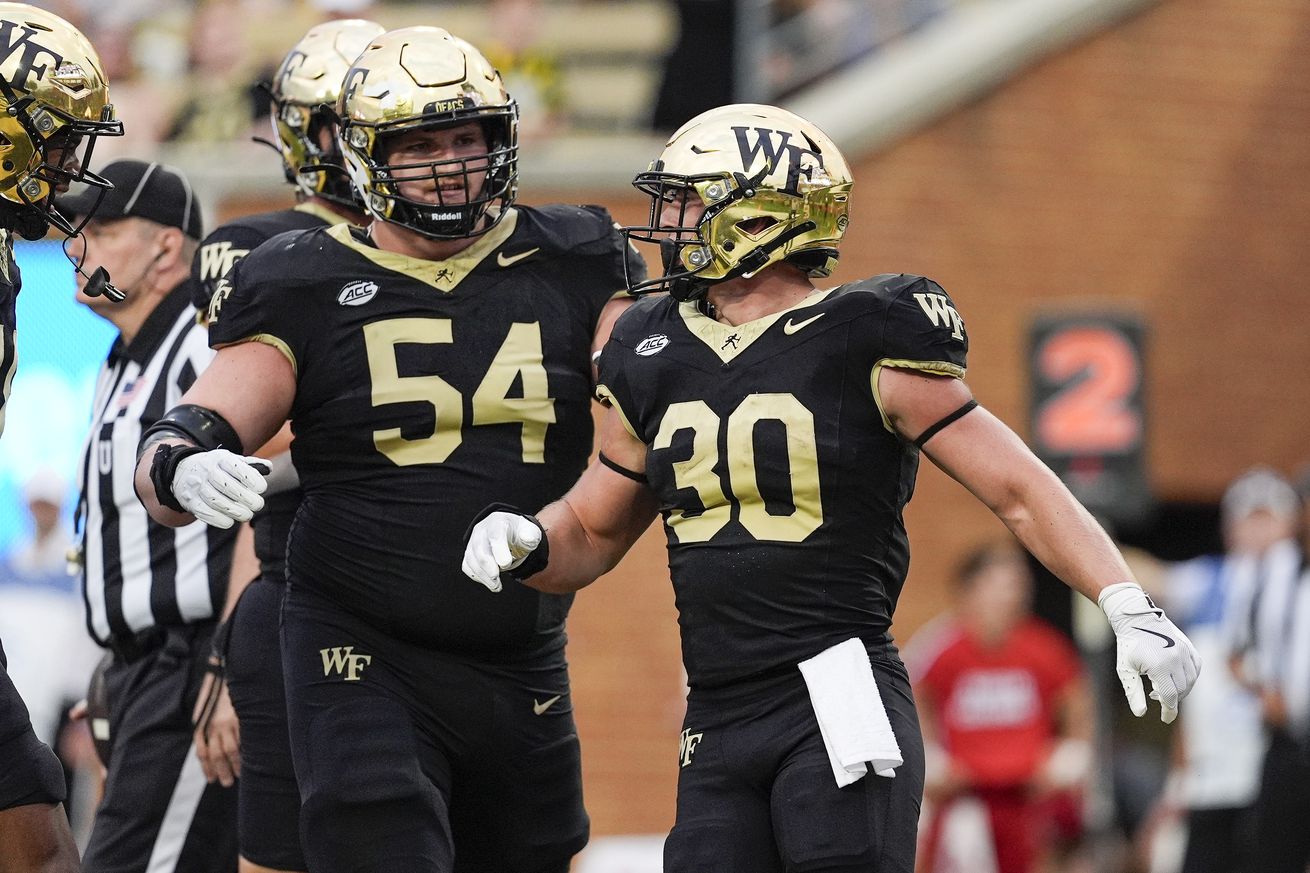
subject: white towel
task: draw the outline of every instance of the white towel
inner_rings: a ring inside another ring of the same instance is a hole
[[[882,702],[865,645],[857,638],[853,638],[830,648],[798,665],[804,677],[838,787],[850,784],[865,776],[870,762],[878,776],[895,777],[894,768],[903,764],[903,758]]]

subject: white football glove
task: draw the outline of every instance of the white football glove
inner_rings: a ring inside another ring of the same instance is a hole
[[[494,593],[502,589],[501,572],[518,568],[542,543],[542,529],[525,515],[496,510],[477,522],[468,534],[462,568],[463,572],[471,579],[482,584]]]
[[[263,509],[264,501],[261,495],[267,487],[265,476],[270,467],[268,461],[255,457],[244,457],[224,449],[215,449],[190,455],[178,463],[172,482],[172,491],[179,504],[198,519],[212,526],[227,529],[235,523],[249,521],[255,512]]]
[[[1098,602],[1108,618],[1117,640],[1116,669],[1132,712],[1139,717],[1146,713],[1147,707],[1141,675],[1145,674],[1151,682],[1150,698],[1161,702],[1161,720],[1169,724],[1176,718],[1179,703],[1187,694],[1195,682],[1201,667],[1201,659],[1189,639],[1173,624],[1136,583],[1124,582],[1108,586],[1099,595]]]

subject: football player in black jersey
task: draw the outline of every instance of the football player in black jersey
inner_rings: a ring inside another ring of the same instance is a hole
[[[666,275],[631,289],[667,288],[670,295],[644,298],[622,315],[600,359],[600,391],[612,400],[601,434],[601,454],[566,497],[530,517],[508,507],[489,507],[470,533],[464,568],[492,591],[502,590],[501,571],[541,592],[574,592],[612,567],[658,512],[664,517],[690,691],[682,745],[677,819],[665,846],[665,873],[805,871],[912,871],[923,776],[922,744],[906,672],[887,633],[909,564],[902,510],[912,494],[920,452],[976,494],[1058,577],[1103,605],[1118,637],[1120,675],[1135,714],[1147,710],[1139,673],[1147,673],[1169,722],[1200,666],[1190,643],[1145,596],[1107,535],[1008,427],[976,404],[964,379],[968,341],[963,319],[941,285],[921,276],[888,274],[820,291],[813,280],[829,275],[847,224],[852,175],[837,148],[815,125],[773,106],[734,105],[708,111],[684,125],[635,185],[653,198],[650,224],[624,232],[662,245]]]
[[[78,233],[52,206],[54,193],[65,191],[72,180],[105,190],[111,185],[86,167],[96,137],[122,135],[121,123],[114,120],[105,78],[97,53],[82,33],[58,16],[26,4],[0,2],[0,42],[7,52],[0,60],[0,431],[16,364],[16,302],[21,282],[13,251],[13,234],[40,240],[52,224],[68,238]],[[26,707],[6,673],[6,657],[0,644],[0,871],[73,871],[79,868],[78,855],[62,805],[66,791],[62,768],[53,752],[35,737]]]
[[[138,470],[138,492],[156,519],[177,524],[194,517],[225,527],[261,508],[265,483],[258,459],[243,456],[291,419],[293,457],[304,495],[288,542],[282,642],[291,742],[302,801],[302,837],[310,870],[454,870],[473,870],[562,873],[587,840],[589,824],[581,798],[580,759],[564,657],[564,620],[572,598],[523,588],[506,598],[470,585],[460,572],[463,533],[487,498],[531,506],[559,497],[584,469],[592,446],[593,356],[625,301],[624,271],[642,272],[641,260],[600,206],[514,206],[518,178],[517,107],[479,51],[436,27],[393,31],[373,40],[346,75],[338,107],[343,156],[373,220],[367,230],[338,227],[278,235],[236,263],[210,313],[216,361],[147,439]]]
[[[292,435],[286,426],[260,452],[274,464],[263,510],[250,522],[259,576],[252,580],[250,561],[234,558],[223,623],[197,712],[196,749],[208,777],[229,786],[239,774],[238,838],[242,873],[270,870],[297,871],[306,869],[299,833],[299,796],[288,737],[277,622],[285,578],[285,544],[301,495],[287,451]],[[287,231],[366,223],[363,206],[351,184],[337,144],[335,106],[344,77],[352,62],[384,28],[372,21],[347,19],[315,24],[287,54],[272,80],[273,130],[287,181],[296,188],[298,203],[292,208],[238,218],[216,229],[202,242],[192,267],[194,301],[201,318],[208,321],[211,301],[220,300],[231,266],[271,237]],[[237,555],[249,556],[252,538],[245,530],[237,540]]]

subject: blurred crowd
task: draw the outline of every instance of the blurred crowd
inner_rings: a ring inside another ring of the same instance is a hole
[[[105,158],[141,156],[162,145],[233,143],[268,135],[266,84],[286,47],[314,23],[330,18],[370,18],[391,27],[422,23],[446,26],[450,17],[482,47],[521,106],[525,140],[570,129],[613,129],[631,124],[666,132],[690,115],[750,93],[758,100],[777,100],[929,23],[944,10],[965,4],[965,0],[769,0],[763,3],[738,3],[725,0],[628,0],[634,15],[623,19],[623,27],[650,32],[639,39],[628,33],[617,47],[614,34],[586,27],[588,8],[607,6],[600,0],[492,0],[483,4],[463,0],[434,4],[368,0],[125,0],[108,4],[82,0],[46,0],[40,3],[78,26],[96,46],[107,73],[118,116],[125,121],[126,136],[100,144]],[[635,76],[649,93],[629,95],[623,118],[603,119],[589,101],[596,88],[620,88],[633,77],[595,76],[599,64],[628,64],[644,71]],[[564,46],[546,20],[564,15],[577,17],[576,35]],[[571,79],[569,67],[580,63],[590,66]],[[569,86],[586,79],[586,88]],[[589,32],[592,46],[583,52]]]

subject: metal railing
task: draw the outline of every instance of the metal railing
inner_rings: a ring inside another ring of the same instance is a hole
[[[970,4],[970,0],[732,0],[735,4],[734,94],[741,102],[775,102],[785,98],[828,75],[903,38],[955,8]]]

